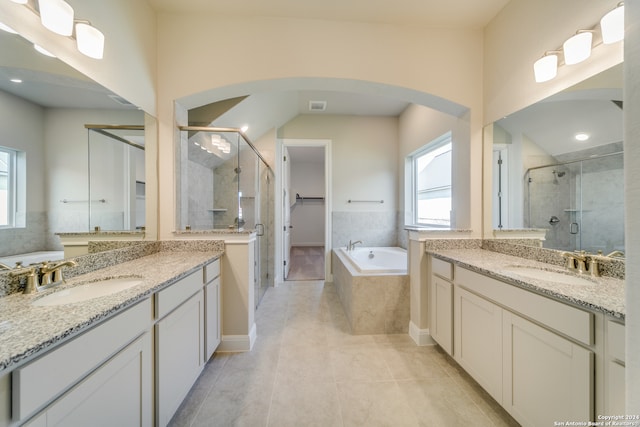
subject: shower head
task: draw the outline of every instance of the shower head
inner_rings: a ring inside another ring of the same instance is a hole
[[[564,176],[566,172],[562,171],[559,171],[553,170],[553,174],[560,178]]]

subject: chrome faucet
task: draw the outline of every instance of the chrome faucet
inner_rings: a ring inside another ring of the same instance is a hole
[[[359,243],[359,244],[363,244],[364,243],[360,240],[353,242],[350,240],[348,245],[347,248],[348,251],[352,251],[355,247],[355,245]]]

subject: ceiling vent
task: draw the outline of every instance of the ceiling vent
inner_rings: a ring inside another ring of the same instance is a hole
[[[111,94],[107,95],[113,100],[118,103],[124,106],[128,106],[135,107],[135,105],[131,103],[122,97],[117,95]]]
[[[327,102],[325,101],[309,101],[309,111],[316,112],[324,111],[326,110]]]

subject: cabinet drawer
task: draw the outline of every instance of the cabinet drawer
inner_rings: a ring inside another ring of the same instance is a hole
[[[204,269],[204,283],[208,283],[220,275],[220,261],[221,260],[217,259],[212,262],[206,265]]]
[[[202,274],[201,272],[195,272],[180,280],[166,288],[160,291],[156,295],[156,317],[159,319],[165,316],[197,292],[203,287]]]
[[[588,312],[551,299],[483,275],[461,268],[456,268],[456,283],[473,292],[491,300],[509,309],[545,325],[582,343],[589,345],[594,345],[594,315]]]
[[[609,320],[607,323],[607,337],[608,335],[607,347],[609,354],[610,358],[616,359],[624,363],[625,361],[625,325]]]
[[[151,303],[149,298],[99,325],[65,344],[13,372],[13,404],[14,418],[19,420],[25,418],[74,384],[116,352],[150,327],[151,316]]]
[[[432,257],[432,273],[437,275],[445,279],[449,280],[453,280],[453,265],[449,262],[445,261]]]

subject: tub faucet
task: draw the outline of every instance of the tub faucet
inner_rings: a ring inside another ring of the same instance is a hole
[[[359,244],[363,244],[363,242],[359,240],[354,242],[353,242],[350,240],[348,245],[347,248],[348,251],[352,251],[355,247],[355,245],[359,243]]]

